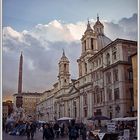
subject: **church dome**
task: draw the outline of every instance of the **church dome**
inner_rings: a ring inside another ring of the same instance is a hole
[[[97,37],[97,41],[98,49],[100,50],[106,46],[110,43],[112,42],[112,40],[108,38],[108,37],[103,34],[102,35],[98,35]]]
[[[97,37],[97,41],[98,51],[99,51],[113,41],[110,40],[112,39],[109,39],[106,35],[105,37],[104,30],[104,25],[100,22],[99,17],[97,14],[97,20],[94,26],[93,27]]]

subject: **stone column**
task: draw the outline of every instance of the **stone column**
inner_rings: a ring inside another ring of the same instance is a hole
[[[92,99],[92,95],[91,91],[88,95],[88,117],[91,117],[93,113],[92,108],[92,101],[93,97]]]
[[[82,120],[84,116],[83,111],[83,95],[81,95],[80,98],[80,120]]]

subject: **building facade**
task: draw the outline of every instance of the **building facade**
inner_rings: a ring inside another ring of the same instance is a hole
[[[138,67],[137,63],[138,65],[137,61],[138,63],[137,58],[137,53],[136,53],[131,56],[132,64],[133,78],[133,91],[134,95],[133,93],[134,106],[133,110],[134,112],[134,116],[137,116],[138,102],[137,103],[138,99],[138,92],[137,88],[138,84],[137,82],[138,78],[137,71],[138,73],[138,69],[137,65]]]
[[[4,123],[5,123],[8,116],[8,106],[5,101],[4,103],[3,101],[2,106],[2,113],[3,117],[2,115],[3,119],[2,117]]]
[[[40,102],[37,103],[36,109],[36,113],[37,117],[36,115],[37,120],[42,121],[46,121],[55,119],[54,118],[54,114],[53,110],[54,110],[53,106],[54,108],[53,103],[53,98],[54,100],[53,95],[51,92],[51,90],[47,90],[49,91],[45,91],[40,99]]]
[[[5,123],[7,119],[10,115],[11,113],[12,115],[13,109],[13,102],[10,100],[8,100],[2,103],[2,116],[3,114],[2,118],[3,116],[2,120],[3,118],[3,123]]]
[[[69,66],[69,61],[66,56],[64,50],[58,65],[59,67],[58,77],[58,81],[54,85],[49,94],[52,100],[52,101],[49,100],[49,96],[45,98],[43,102],[39,103],[37,107],[39,111],[43,103],[44,109],[52,105],[52,110],[48,111],[48,114],[53,114],[51,119],[57,119],[66,116],[74,118],[78,121],[86,122],[89,117],[96,115],[102,115],[107,116],[110,118],[122,117],[127,116],[131,116],[131,112],[133,91],[133,85],[129,71],[131,64],[129,60],[131,55],[137,52],[137,42],[129,40],[121,39],[117,39],[113,41],[106,36],[104,32],[104,25],[100,21],[98,16],[97,20],[92,29],[88,20],[87,28],[83,35],[81,39],[81,55],[77,61],[78,62],[79,76],[77,79],[70,79]],[[46,121],[49,121],[49,117],[45,117]]]
[[[19,96],[22,96],[22,107],[24,111],[24,113],[26,117],[30,117],[30,116],[35,119],[36,119],[36,106],[38,102],[39,102],[42,95],[42,93],[36,93],[38,92],[32,93],[27,92],[23,92],[19,94],[21,95]],[[13,95],[13,100],[14,106],[16,109],[16,104],[18,93]]]

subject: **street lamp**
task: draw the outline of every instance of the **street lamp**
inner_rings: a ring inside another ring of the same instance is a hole
[[[120,111],[120,106],[118,104],[115,108],[116,112],[117,116]]]

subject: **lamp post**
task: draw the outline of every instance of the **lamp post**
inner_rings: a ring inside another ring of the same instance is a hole
[[[47,112],[48,120],[49,122],[49,112]]]
[[[54,119],[56,122],[57,118],[57,114],[55,110],[54,112]]]
[[[115,108],[117,117],[118,117],[118,115],[120,111],[120,106],[118,104]]]

